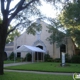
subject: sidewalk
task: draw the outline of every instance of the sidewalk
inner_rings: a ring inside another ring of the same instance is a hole
[[[29,71],[17,70],[8,70],[4,69],[4,71],[13,72],[18,72],[29,73],[42,74],[47,74],[60,75],[71,75],[72,77],[73,73],[62,73],[58,72],[60,73],[56,72],[45,72],[33,71]]]
[[[4,64],[4,67],[11,66],[13,66],[25,64],[31,64],[33,62],[20,62],[18,63],[14,63]]]

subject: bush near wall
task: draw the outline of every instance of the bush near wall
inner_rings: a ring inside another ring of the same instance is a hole
[[[27,61],[31,61],[32,59],[32,55],[29,53],[27,53],[26,56]]]
[[[76,54],[74,55],[73,55],[71,59],[71,63],[80,63],[80,55]]]
[[[66,63],[71,63],[71,59],[68,53],[65,55],[65,59]]]
[[[14,52],[12,52],[9,57],[10,60],[14,60]]]
[[[55,57],[54,62],[61,62],[61,59],[60,58],[56,58]]]
[[[53,62],[53,60],[50,56],[49,54],[45,54],[44,57],[44,61],[47,62]]]

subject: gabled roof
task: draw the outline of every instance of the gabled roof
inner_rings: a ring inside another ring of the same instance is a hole
[[[22,45],[22,46],[15,50],[15,52],[25,52],[30,51],[37,52],[41,52],[45,53],[45,51],[37,47],[32,46]]]

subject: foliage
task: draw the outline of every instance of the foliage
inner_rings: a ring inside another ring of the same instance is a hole
[[[29,53],[27,53],[26,56],[27,61],[31,61],[32,59],[32,55]]]
[[[10,60],[14,60],[14,52],[12,52],[9,57]]]
[[[45,54],[44,57],[44,61],[47,62],[52,62],[53,60],[50,56],[49,54]]]
[[[61,62],[61,59],[60,58],[56,58],[55,57],[54,62]]]
[[[11,42],[13,42],[15,36],[19,36],[20,34],[20,33],[17,28],[16,30],[15,28],[14,32],[10,32],[7,36],[6,43],[7,44]],[[8,31],[12,30],[14,28],[10,25],[8,29]],[[0,23],[2,23],[2,20],[0,18]]]
[[[65,61],[66,63],[70,63],[71,61],[70,57],[68,53],[66,53],[65,56]]]
[[[71,59],[71,62],[74,63],[80,63],[80,55],[76,54],[74,54]]]
[[[78,1],[74,3],[69,3],[66,5],[65,5],[61,15],[60,16],[61,22],[66,26],[64,27],[70,28],[74,28],[72,27],[79,28],[80,22],[79,17],[80,11],[80,7],[79,9],[80,5],[80,0],[76,0]]]
[[[42,29],[42,28],[41,24],[35,23],[31,24],[26,30],[26,31],[28,34],[32,34],[35,35],[36,33],[36,31],[41,31]]]
[[[50,36],[46,39],[52,44],[53,43],[54,45],[55,41],[59,47],[62,43],[66,43],[66,38],[65,40],[66,34],[65,35],[64,31],[61,31],[58,29],[63,27],[63,25],[58,21],[60,20],[56,20],[52,19],[54,20],[49,20],[51,21],[51,25],[47,26],[48,30],[47,30],[49,34],[50,32]]]
[[[15,28],[14,32],[12,32],[8,35],[6,41],[6,45],[8,43],[13,42],[15,36],[20,36],[20,32],[16,29]],[[9,30],[11,30],[13,28],[10,26]]]
[[[67,5],[65,5],[63,10],[59,17],[60,22],[64,25],[65,28],[66,26],[66,31],[68,35],[69,37],[70,35],[73,40],[78,46],[79,48],[80,46],[80,37],[79,39],[80,31],[80,7],[79,9],[80,5],[80,0],[78,0],[73,3],[67,3]]]

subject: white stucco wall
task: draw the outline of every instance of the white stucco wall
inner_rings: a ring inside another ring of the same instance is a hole
[[[47,31],[47,26],[46,28],[47,24],[43,22],[41,22],[42,26],[42,30],[40,40],[41,38],[42,43],[43,41],[46,47],[48,53],[49,51],[49,55],[53,58],[60,58],[60,47],[56,47],[56,42],[54,45],[49,43],[50,42],[46,40],[48,36],[49,38],[50,35]],[[31,34],[27,34],[25,31],[20,37],[15,37],[14,42],[14,51],[17,47],[18,46],[24,45],[28,45],[32,46],[37,39],[36,34],[35,36]],[[68,46],[67,50],[67,54],[68,52],[71,56],[73,54],[74,46],[72,40],[69,39],[68,42],[67,48]],[[21,57],[25,57],[26,54],[21,54]],[[40,43],[40,45],[41,45],[41,44]]]

